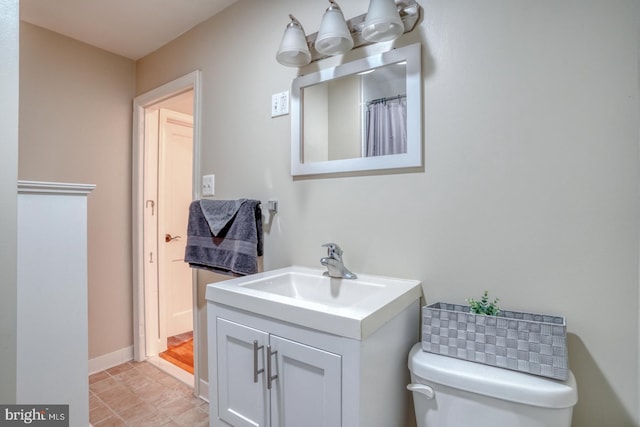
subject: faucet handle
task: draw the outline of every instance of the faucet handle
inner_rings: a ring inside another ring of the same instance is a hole
[[[341,248],[335,243],[326,243],[321,246],[323,247],[328,247],[327,252],[329,257],[331,257],[335,255],[340,256],[341,256],[343,252]]]

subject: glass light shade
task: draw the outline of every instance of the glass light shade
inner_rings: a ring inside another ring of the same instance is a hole
[[[352,48],[354,43],[352,37],[348,28],[342,12],[335,2],[331,2],[332,4],[326,11],[322,19],[321,25],[315,41],[315,49],[320,53],[326,55],[337,55],[342,54],[348,51]]]
[[[394,40],[404,33],[404,26],[399,14],[394,0],[370,0],[369,8],[362,29],[362,37],[366,40],[372,42],[378,42]]]
[[[304,31],[295,18],[292,18],[292,22],[288,24],[283,36],[276,58],[279,63],[286,66],[297,67],[309,64],[311,60],[311,55],[307,43]]]

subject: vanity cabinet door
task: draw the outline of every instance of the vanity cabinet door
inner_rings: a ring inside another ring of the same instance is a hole
[[[217,372],[217,385],[218,415],[213,418],[211,426],[258,427],[269,427],[269,396],[265,381],[265,372],[255,373],[264,368],[265,353],[269,338],[268,333],[223,319],[216,318],[217,336],[217,367],[209,367]]]
[[[341,400],[342,402],[341,369],[342,363],[341,356],[280,337],[271,335],[270,340],[271,351],[269,353],[272,365],[276,368],[271,377],[277,375],[276,379],[272,380],[271,389],[271,418],[273,427],[340,427],[342,423]]]

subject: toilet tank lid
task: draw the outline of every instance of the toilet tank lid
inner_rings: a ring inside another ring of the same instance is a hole
[[[414,375],[432,383],[440,384],[458,389],[507,401],[547,408],[568,408],[574,406],[577,401],[577,387],[573,373],[569,372],[569,378],[565,382],[510,370],[458,359],[451,357],[429,353],[422,350],[421,343],[417,343],[412,349],[409,355],[409,369]]]

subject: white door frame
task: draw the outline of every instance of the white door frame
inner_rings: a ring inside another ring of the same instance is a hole
[[[145,295],[144,282],[144,265],[146,258],[143,252],[144,246],[143,224],[145,207],[144,202],[144,161],[145,127],[145,109],[159,102],[189,90],[193,89],[193,117],[194,121],[193,136],[193,200],[199,199],[201,195],[199,183],[200,165],[201,81],[201,72],[197,70],[136,97],[133,102],[133,119],[132,180],[132,208],[133,294],[134,360],[139,361],[145,360],[146,354]],[[192,277],[194,317],[193,322],[194,334],[194,393],[199,396],[200,373],[198,352],[199,346],[199,326],[197,306],[197,274],[194,270]]]

